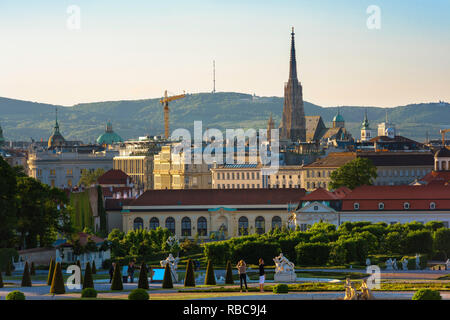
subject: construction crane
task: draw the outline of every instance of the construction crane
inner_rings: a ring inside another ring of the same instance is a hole
[[[171,96],[169,97],[166,89],[165,92],[164,96],[160,101],[160,102],[164,107],[164,118],[165,134],[165,138],[168,139],[169,137],[169,102],[172,101],[183,98],[185,97],[185,93],[184,93],[180,95]]]
[[[440,130],[440,132],[442,136],[442,146],[445,147],[445,134],[449,132],[450,132],[450,129],[442,129],[444,130]]]

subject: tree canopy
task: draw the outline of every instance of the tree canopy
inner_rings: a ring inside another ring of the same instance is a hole
[[[363,158],[356,158],[331,173],[330,189],[336,189],[343,186],[347,187],[353,190],[354,189],[359,186],[366,185],[372,185],[374,181],[377,177],[377,169],[369,159]]]

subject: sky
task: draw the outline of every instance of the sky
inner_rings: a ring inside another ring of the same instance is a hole
[[[170,94],[208,92],[213,88],[213,59],[216,65],[216,91],[228,91],[248,93],[260,96],[283,96],[283,87],[288,77],[291,26],[295,28],[298,71],[305,100],[323,106],[355,105],[362,106],[392,107],[421,102],[450,101],[450,0],[254,0],[191,0],[187,1],[119,0],[0,0],[0,96],[68,106],[85,102],[155,98],[161,97],[166,89]],[[379,8],[379,20],[373,20],[373,11],[367,12],[368,7],[373,5]],[[368,29],[367,20],[379,22],[379,29]]]

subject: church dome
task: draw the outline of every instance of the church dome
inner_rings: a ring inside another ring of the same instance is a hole
[[[56,118],[55,125],[53,132],[48,141],[48,148],[55,147],[60,147],[64,145],[65,145],[66,142],[59,130],[59,125]]]
[[[345,122],[345,121],[343,117],[340,113],[339,110],[337,114],[333,119],[333,122]]]
[[[123,139],[117,134],[113,131],[112,126],[112,124],[109,120],[107,123],[105,132],[99,136],[96,140],[98,144],[103,145],[111,145],[115,143],[123,142]]]

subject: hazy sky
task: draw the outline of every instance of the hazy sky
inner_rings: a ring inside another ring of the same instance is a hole
[[[291,25],[295,27],[298,71],[304,90],[304,99],[323,106],[354,105],[389,107],[411,103],[443,100],[450,101],[450,0],[297,0],[293,1],[281,0],[163,1],[141,0],[0,0],[0,96],[42,102],[67,105],[84,102],[126,99],[139,99],[160,97],[167,88],[171,93],[212,91],[212,60],[216,61],[216,91],[235,91],[267,96],[282,96],[284,83],[288,76],[288,69]],[[381,30],[369,30],[366,24],[369,14],[365,13],[369,5],[377,5],[381,10]],[[74,16],[66,10],[72,5],[80,7],[80,30],[72,30],[67,27],[67,20]]]

